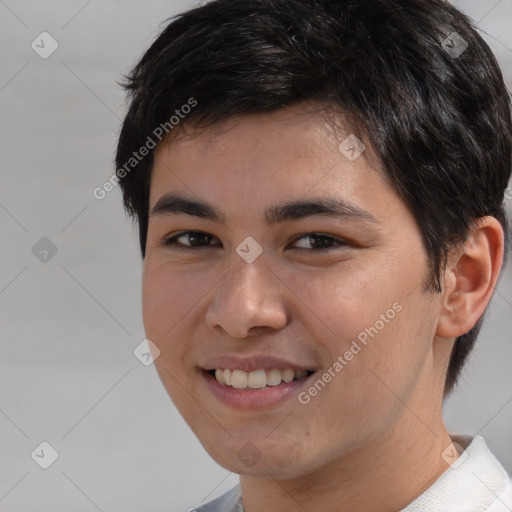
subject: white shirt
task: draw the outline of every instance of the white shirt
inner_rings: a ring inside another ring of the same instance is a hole
[[[504,468],[491,452],[482,437],[478,435],[473,437],[451,435],[452,439],[463,447],[464,451],[451,467],[446,470],[428,489],[400,512],[512,512],[512,481]],[[239,484],[232,489],[218,498],[196,509],[197,512],[244,512]]]

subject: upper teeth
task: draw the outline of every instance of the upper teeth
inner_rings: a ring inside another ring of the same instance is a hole
[[[261,369],[249,372],[237,369],[233,370],[229,369],[215,369],[215,376],[217,380],[220,384],[229,385],[238,389],[243,389],[247,388],[258,389],[267,386],[274,386],[278,385],[283,381],[286,383],[290,382],[296,378],[301,378],[307,375],[307,370],[300,370],[294,371],[290,369],[283,370],[277,369],[271,369],[269,370]]]

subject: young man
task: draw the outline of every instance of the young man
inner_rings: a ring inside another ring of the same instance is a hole
[[[159,375],[174,404],[210,455],[222,466],[240,475],[240,485],[199,511],[489,511],[512,511],[512,489],[508,475],[480,437],[449,435],[443,421],[442,404],[454,385],[475,340],[502,266],[508,234],[503,202],[511,168],[512,133],[509,96],[494,56],[463,14],[442,0],[217,0],[175,18],[146,52],[125,83],[132,101],[121,131],[116,161],[126,209],[138,222],[143,260],[143,318]]]

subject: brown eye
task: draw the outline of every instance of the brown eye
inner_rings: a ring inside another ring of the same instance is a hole
[[[301,241],[302,247],[296,247],[302,249],[307,249],[307,245],[312,245],[314,250],[319,251],[323,250],[327,250],[337,246],[344,246],[348,244],[345,241],[331,236],[317,233],[309,233],[298,237],[300,238],[295,239],[294,244]]]
[[[165,239],[162,243],[162,245],[167,246],[179,246],[189,248],[198,247],[209,246],[214,237],[206,233],[199,231],[184,231],[173,236]],[[190,243],[186,243],[187,240]]]

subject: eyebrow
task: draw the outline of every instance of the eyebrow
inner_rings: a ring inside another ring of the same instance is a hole
[[[266,222],[271,225],[318,215],[367,221],[372,223],[379,224],[376,218],[369,212],[357,206],[336,198],[323,197],[306,200],[291,201],[280,205],[270,206],[265,212]],[[170,193],[161,197],[151,210],[151,216],[168,214],[172,215],[187,214],[216,222],[225,223],[227,218],[223,212],[208,202],[187,197],[179,194]]]

